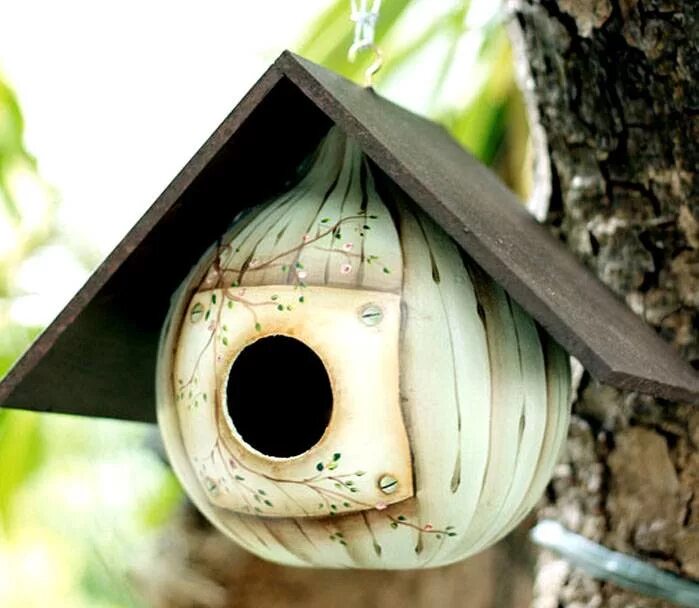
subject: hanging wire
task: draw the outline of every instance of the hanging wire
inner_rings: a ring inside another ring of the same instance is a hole
[[[374,59],[365,72],[365,86],[371,87],[373,83],[373,78],[383,65],[383,56],[375,41],[375,29],[381,5],[381,0],[374,0],[369,8],[370,0],[351,0],[351,19],[355,26],[353,43],[348,51],[348,59],[353,63],[358,53],[365,50],[371,50],[374,55]]]
[[[541,520],[530,533],[532,540],[537,544],[555,552],[593,577],[614,583],[621,587],[649,597],[659,598],[689,608],[699,607],[699,583],[662,570],[637,558],[611,550],[565,528],[558,522],[551,520]]]

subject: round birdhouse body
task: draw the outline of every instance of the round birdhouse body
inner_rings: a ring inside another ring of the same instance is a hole
[[[161,338],[157,377],[159,423],[173,467],[198,508],[229,537],[261,557],[288,565],[359,568],[414,568],[438,566],[460,560],[494,543],[522,520],[544,491],[566,433],[569,410],[569,372],[567,354],[497,285],[465,256],[445,232],[401,193],[387,185],[379,196],[367,158],[339,130],[333,128],[317,151],[310,170],[294,189],[245,213],[204,257],[176,293]]]

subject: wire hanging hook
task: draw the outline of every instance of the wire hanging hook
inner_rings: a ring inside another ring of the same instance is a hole
[[[383,65],[383,54],[374,42],[376,25],[381,5],[381,0],[373,0],[373,3],[369,9],[369,0],[351,0],[351,19],[355,24],[353,43],[348,51],[348,59],[354,63],[358,52],[365,50],[371,50],[376,57],[365,72],[365,86],[371,87],[373,83],[373,78]]]

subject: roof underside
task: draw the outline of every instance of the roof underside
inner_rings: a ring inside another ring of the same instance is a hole
[[[298,165],[334,122],[359,143],[374,163],[440,224],[484,270],[493,276],[519,303],[598,379],[616,386],[679,401],[699,402],[699,376],[524,210],[512,193],[487,169],[456,144],[443,129],[326,70],[285,52],[257,83],[60,314],[0,384],[1,406],[154,422],[155,418],[154,374],[159,333],[172,293],[209,245],[217,239],[239,211],[282,189]]]

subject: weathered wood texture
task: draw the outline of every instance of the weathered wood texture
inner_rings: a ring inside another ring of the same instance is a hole
[[[359,144],[384,172],[410,196],[571,353],[578,357],[596,377],[617,386],[689,401],[699,401],[699,377],[587,271],[583,269],[563,246],[532,220],[509,190],[488,170],[455,143],[445,130],[326,70],[285,52],[212,136],[0,385],[0,405],[50,411],[154,421],[154,369],[158,333],[172,293],[208,245],[218,238],[236,214],[278,189],[333,121]]]
[[[531,77],[527,91],[547,135],[552,172],[552,196],[548,222],[567,246],[695,368],[699,365],[699,187],[696,179],[699,162],[699,4],[677,0],[599,0],[591,2],[516,0],[513,39],[521,45]],[[614,549],[634,554],[687,577],[699,577],[699,414],[685,406],[663,407],[660,403],[601,386],[584,375],[574,412],[566,457],[552,483],[543,514]],[[541,560],[535,606],[664,606],[662,602],[645,599],[572,571],[549,557]]]

